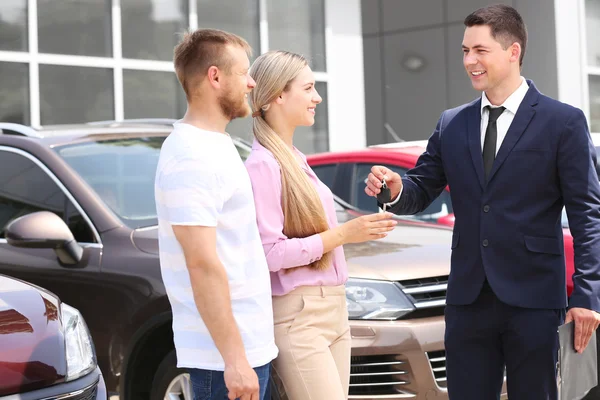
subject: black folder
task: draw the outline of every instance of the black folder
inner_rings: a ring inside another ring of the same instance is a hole
[[[574,344],[574,322],[572,321],[559,327],[559,338],[560,346],[559,355],[557,385],[558,383],[559,400],[580,400],[594,387],[598,385],[597,352],[596,331],[594,331],[589,343],[584,352],[580,354],[575,351]]]

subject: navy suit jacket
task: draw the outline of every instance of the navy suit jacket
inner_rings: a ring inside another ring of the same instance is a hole
[[[499,149],[487,182],[484,176],[481,140],[481,99],[454,109],[444,111],[417,164],[403,179],[403,192],[399,201],[390,211],[400,214],[413,214],[424,210],[449,184],[455,217],[455,223],[452,241],[451,271],[448,284],[447,304],[464,305],[475,301],[486,277],[498,298],[507,304],[520,307],[558,309],[567,307],[565,261],[561,217],[562,209],[565,205],[574,242],[575,258],[574,290],[569,302],[569,307],[580,307],[600,311],[600,187],[596,167],[596,154],[582,111],[541,94],[530,80],[529,88]]]

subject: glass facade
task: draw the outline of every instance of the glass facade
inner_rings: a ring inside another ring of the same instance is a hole
[[[111,70],[106,68],[98,68],[71,66],[40,65],[39,70],[41,125],[47,125],[84,122],[114,119],[113,93],[113,74]]]
[[[17,51],[28,51],[28,19],[27,0],[4,0],[0,6],[0,50]]]
[[[173,48],[177,43],[181,33],[187,29],[189,22],[189,13],[188,0],[126,0],[121,2],[122,53],[124,58],[151,60],[158,60],[171,61],[173,57]]]
[[[587,55],[588,65],[591,66],[600,67],[600,42],[598,39],[600,36],[600,0],[586,0],[585,10],[586,8],[586,26],[587,48]]]
[[[29,101],[29,69],[27,64],[21,63],[14,63],[0,62],[0,92],[0,121],[25,124],[30,124],[29,111],[30,106]]]
[[[316,71],[326,71],[325,42],[325,22],[324,17],[325,13],[323,0],[268,0],[269,40],[270,47],[274,49],[283,49],[302,54],[311,61],[311,67]]]
[[[140,118],[182,118],[186,109],[185,97],[173,71],[173,48],[186,30],[198,28],[218,28],[238,34],[246,39],[254,50],[253,58],[271,49],[283,49],[301,53],[311,60],[311,65],[318,74],[317,88],[325,101],[319,106],[315,127],[299,129],[297,147],[306,153],[328,150],[327,72],[325,56],[325,0],[293,0],[282,2],[275,0],[37,0],[29,9],[29,0],[1,0],[0,8],[0,121],[24,123],[36,126],[43,125]],[[230,134],[250,139],[251,120],[235,120],[227,127]]]
[[[124,100],[124,115],[126,119],[145,118],[152,116],[158,118],[167,118],[175,116],[183,116],[186,111],[186,98],[175,75],[171,72],[153,71],[125,70],[123,74]]]
[[[265,46],[261,47],[260,36],[259,0],[224,0],[220,1],[210,0],[192,0],[196,2],[199,28],[213,28],[220,29],[234,33],[243,37],[253,48],[254,57],[262,51]],[[270,46],[273,50],[276,47]]]

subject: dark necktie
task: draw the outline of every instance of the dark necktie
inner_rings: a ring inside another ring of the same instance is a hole
[[[496,156],[497,138],[497,128],[496,121],[504,111],[506,107],[501,107],[493,108],[489,106],[485,106],[489,111],[488,123],[485,135],[483,150],[483,161],[486,181],[490,173]]]

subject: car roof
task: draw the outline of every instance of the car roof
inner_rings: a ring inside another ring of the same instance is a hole
[[[376,145],[372,145],[362,149],[328,152],[307,155],[308,162],[318,163],[336,161],[350,161],[364,159],[371,159],[375,157],[380,157],[387,153],[389,159],[397,159],[401,154],[402,160],[406,158],[415,162],[418,157],[424,152],[427,142],[426,140],[420,140],[418,141],[409,141]],[[382,162],[387,160],[382,160]]]
[[[374,145],[369,146],[370,149],[379,150],[397,151],[406,154],[410,154],[420,156],[426,148],[428,141],[426,140],[415,140],[413,141],[407,141]]]
[[[370,149],[385,150],[395,150],[400,151],[407,154],[415,154],[420,155],[426,148],[428,140],[416,140],[412,141],[407,141],[390,143],[374,145],[369,146]],[[600,133],[590,133],[594,146],[600,146]]]
[[[394,149],[409,148],[414,147],[418,147],[425,148],[428,142],[427,140],[414,140],[412,141],[406,141],[389,143],[374,145],[369,146],[369,148],[375,148]]]
[[[158,136],[167,136],[172,130],[172,125],[176,120],[162,119],[149,120],[104,121],[76,124],[48,125],[36,128],[18,124],[8,123],[0,123],[0,133],[21,136],[36,139],[49,146],[60,145],[89,140],[89,141],[98,140],[101,136],[102,139],[119,138],[124,136],[133,137],[140,135],[146,136],[150,134]]]
[[[163,118],[153,119],[133,119],[118,121],[110,120],[76,124],[50,125],[34,128],[19,124],[0,122],[0,134],[6,134],[22,136],[36,139],[49,147],[65,145],[78,142],[118,139],[125,137],[140,137],[157,136],[161,137],[168,136],[173,129],[173,124],[178,120]],[[240,138],[232,136],[233,140],[250,148],[250,144]]]

